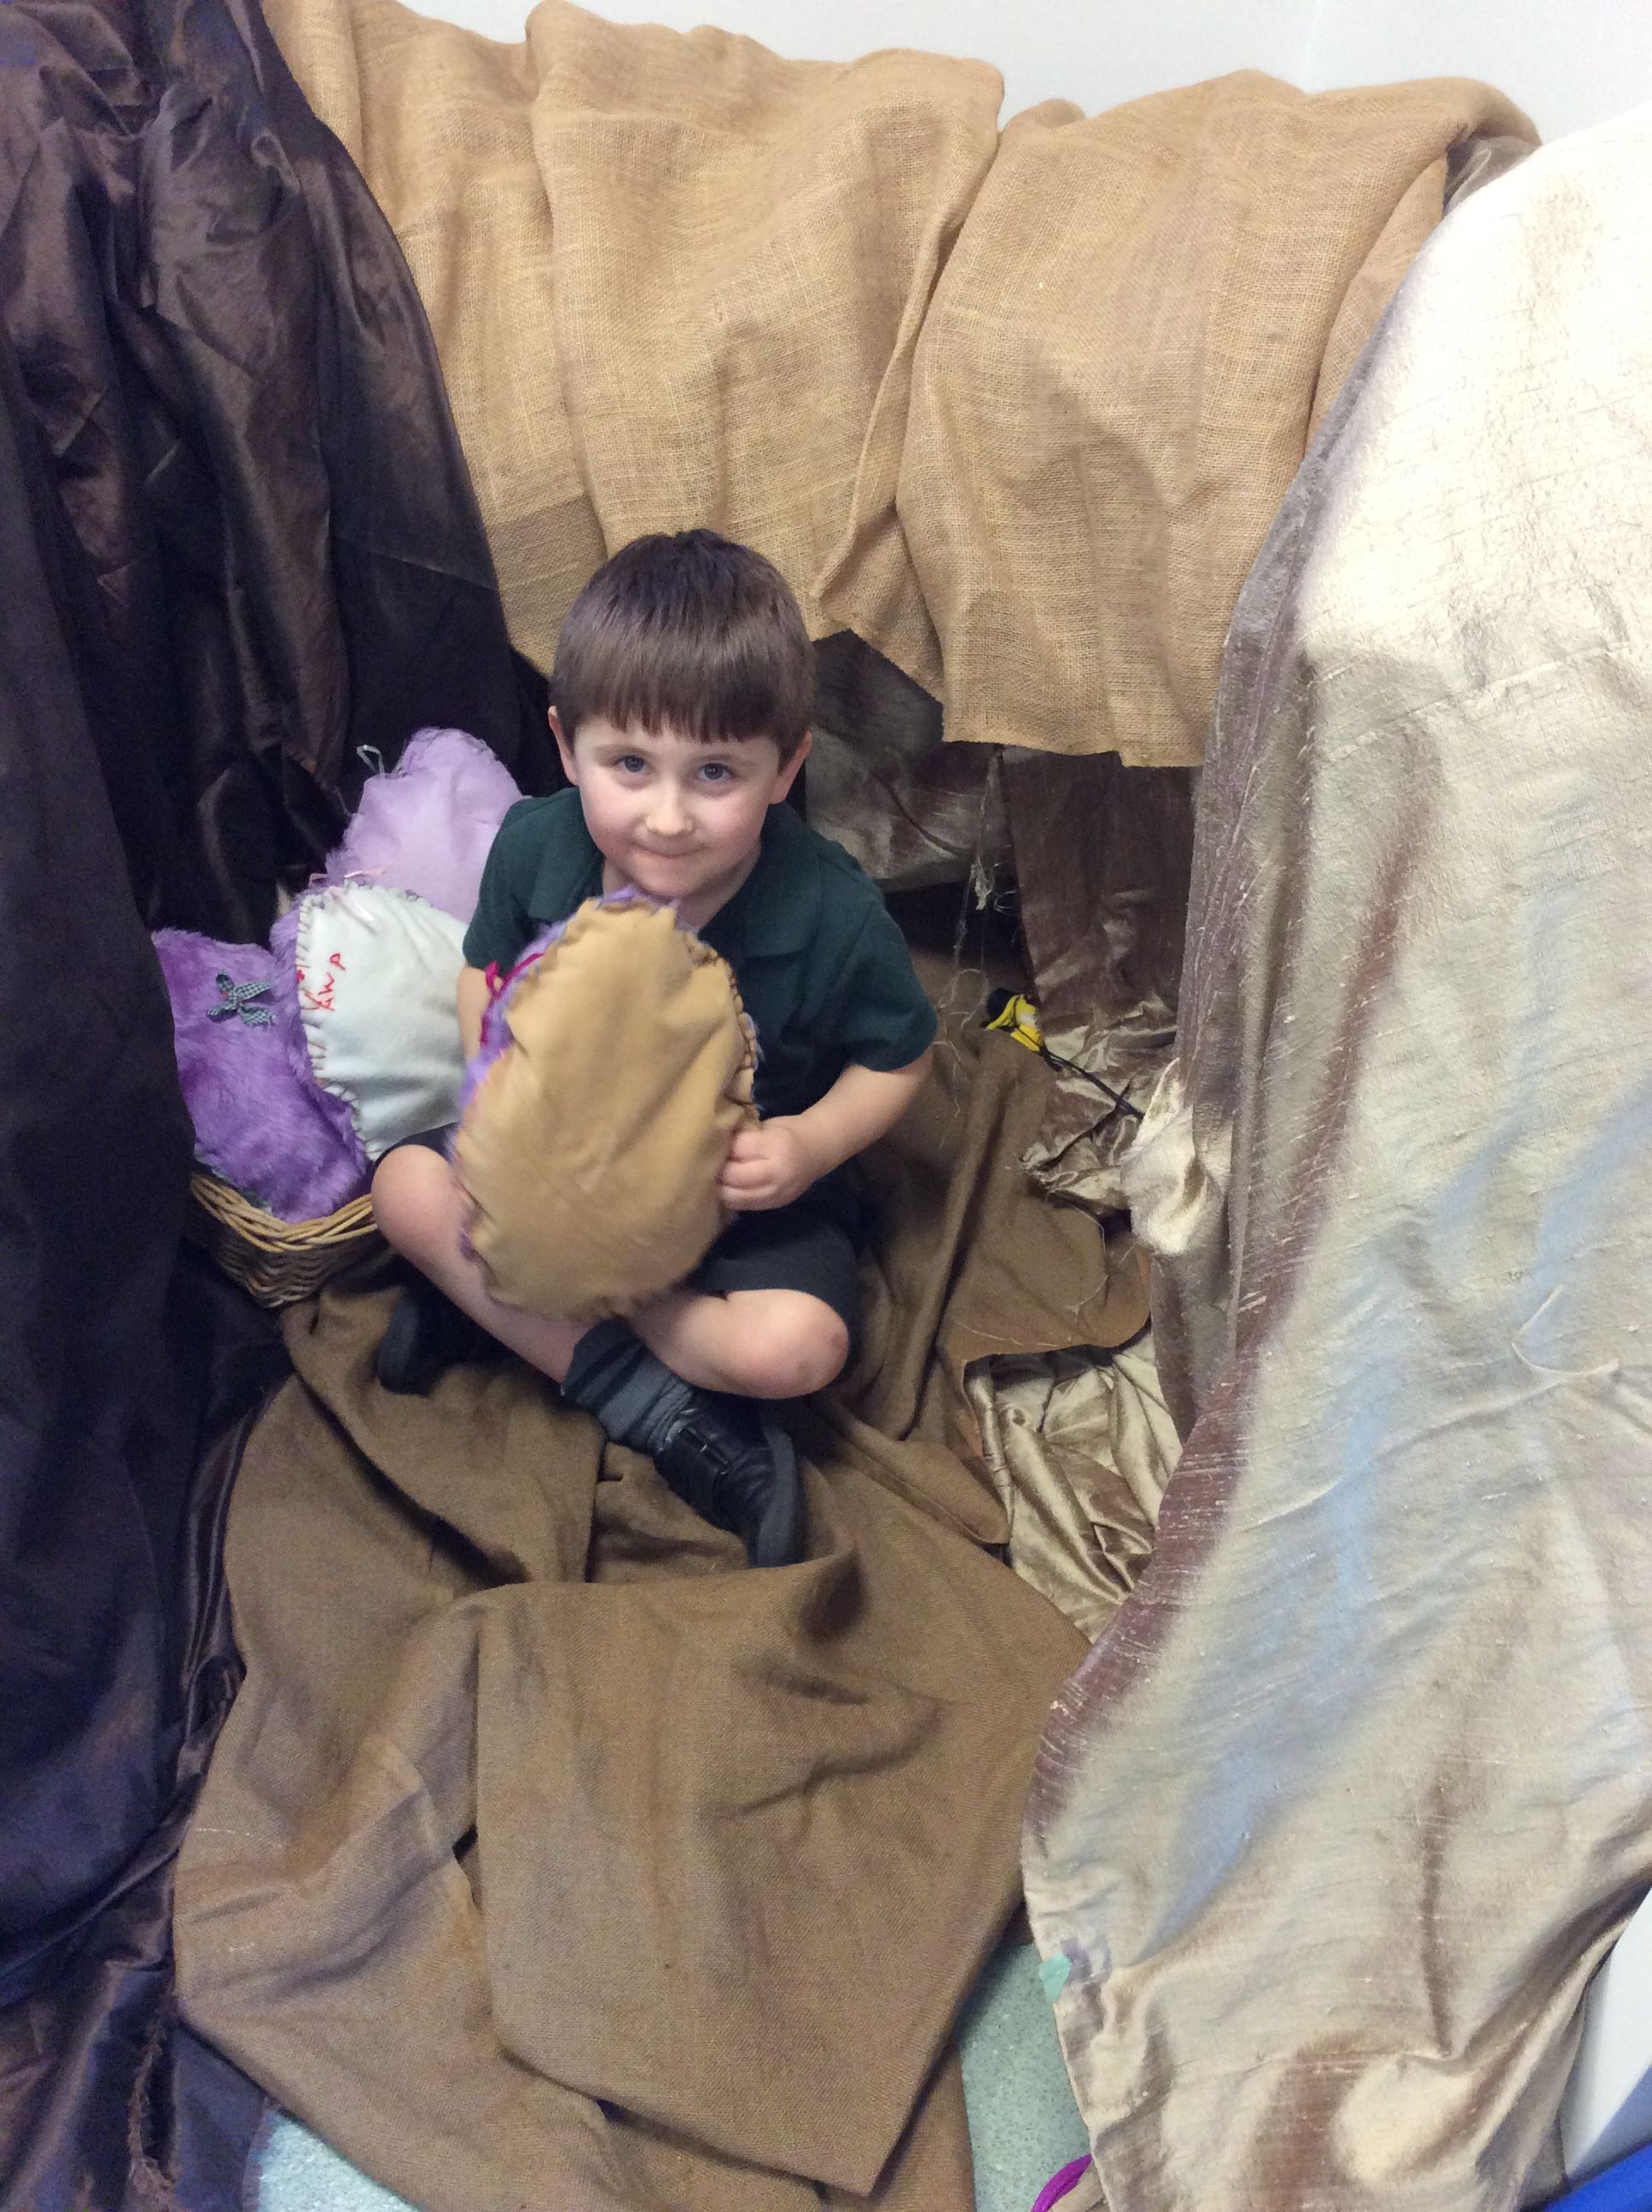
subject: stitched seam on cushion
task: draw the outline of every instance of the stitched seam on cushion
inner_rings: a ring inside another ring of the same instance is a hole
[[[319,1010],[306,1004],[300,987],[299,1006],[314,1079],[319,1086],[343,1100],[349,1108],[357,1141],[367,1150],[361,1103],[351,1086],[329,1073],[325,1041],[325,1030],[319,1024]],[[295,939],[295,970],[301,967],[307,975],[314,971],[309,951],[312,923],[318,911],[331,895],[329,890],[307,896],[301,903],[300,920]]]

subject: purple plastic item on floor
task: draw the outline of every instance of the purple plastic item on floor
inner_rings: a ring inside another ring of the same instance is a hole
[[[1074,2189],[1090,2170],[1091,2159],[1087,2155],[1072,2161],[1057,2172],[1042,2189],[1031,2209],[1031,2212],[1048,2212]]]

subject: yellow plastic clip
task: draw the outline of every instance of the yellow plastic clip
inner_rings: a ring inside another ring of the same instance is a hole
[[[1035,1052],[1042,1051],[1043,1040],[1034,1002],[1023,993],[1006,995],[1005,1003],[987,1024],[988,1030],[1006,1031],[1017,1042]]]

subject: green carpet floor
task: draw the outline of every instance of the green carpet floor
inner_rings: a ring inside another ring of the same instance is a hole
[[[1088,2149],[1084,2130],[1072,2096],[1033,1946],[1005,1944],[991,1960],[965,2011],[961,2033],[965,2093],[975,2162],[977,2212],[1027,2212],[1049,2174]],[[367,2179],[295,2121],[280,2119],[270,2135],[260,2170],[256,2212],[410,2212],[401,2199]]]

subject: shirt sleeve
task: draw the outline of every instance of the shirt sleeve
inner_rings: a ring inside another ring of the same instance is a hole
[[[476,908],[463,940],[463,957],[467,966],[484,970],[490,963],[507,969],[516,959],[533,931],[526,901],[533,887],[531,859],[519,832],[519,807],[513,807],[507,814],[487,855]]]
[[[836,1001],[835,1038],[849,1063],[890,1073],[908,1066],[930,1046],[938,1033],[938,1019],[916,975],[906,942],[879,898],[872,907],[846,957],[843,988]]]

